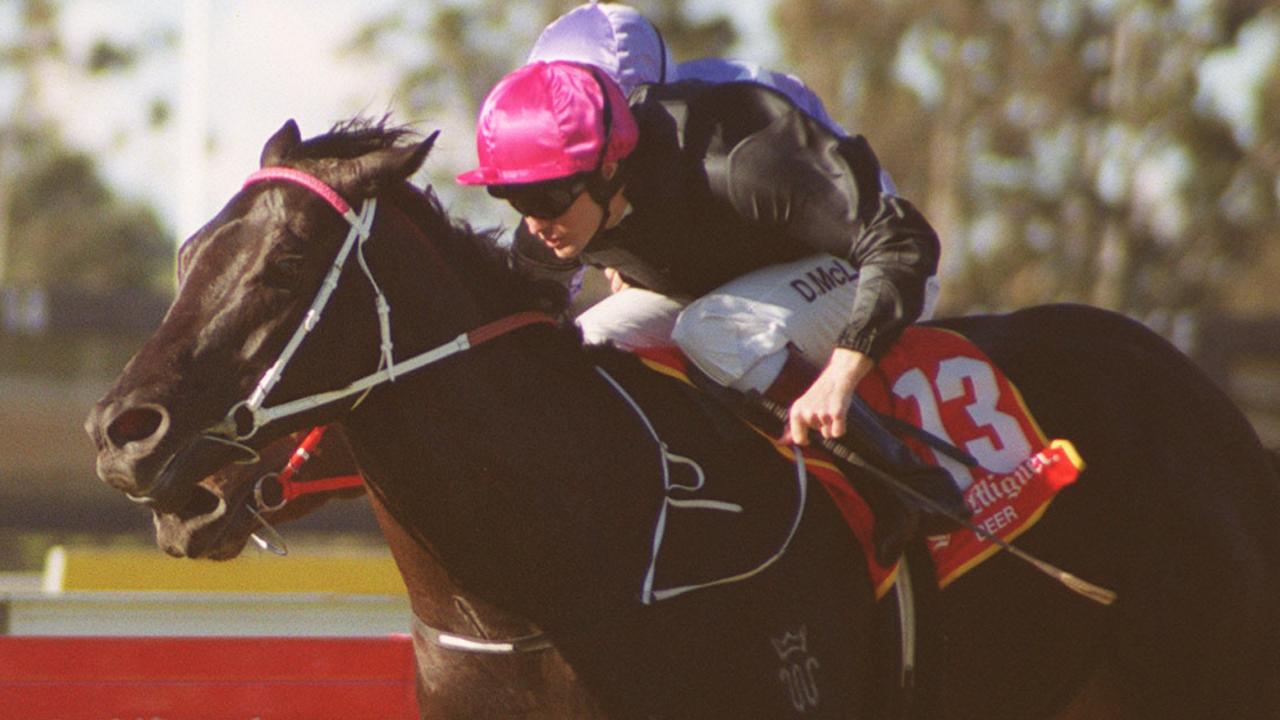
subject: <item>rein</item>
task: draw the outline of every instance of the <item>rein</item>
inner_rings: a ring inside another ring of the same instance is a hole
[[[257,480],[253,493],[259,511],[266,512],[278,511],[291,501],[305,495],[322,493],[363,486],[363,478],[358,474],[329,477],[305,482],[294,480],[294,476],[311,457],[314,450],[327,430],[327,426],[317,426],[311,430],[295,450],[281,472],[268,473]]]
[[[326,493],[349,488],[361,487],[365,482],[360,474],[336,476],[304,482],[293,479],[302,466],[312,457],[312,453],[327,430],[327,426],[317,426],[310,431],[291,455],[282,471],[268,473],[260,477],[254,485],[252,496],[246,504],[247,509],[259,522],[260,528],[249,536],[261,549],[281,556],[288,555],[288,546],[284,539],[263,514],[281,510],[292,500],[305,495]]]
[[[395,362],[390,327],[390,306],[363,255],[364,244],[371,239],[378,199],[366,198],[357,214],[334,188],[310,174],[292,168],[267,167],[250,174],[241,189],[260,182],[281,181],[297,184],[319,196],[351,226],[349,231],[306,314],[277,359],[262,376],[248,398],[234,404],[222,420],[204,431],[204,437],[247,451],[250,463],[258,459],[258,453],[242,442],[253,437],[264,425],[359,394],[353,408],[376,386],[520,328],[535,324],[554,324],[554,320],[543,312],[520,312],[476,328],[439,347],[400,362]],[[263,405],[306,336],[317,326],[353,249],[362,271],[373,287],[381,343],[377,371],[336,390],[318,393],[271,407]],[[257,517],[267,537],[252,536],[259,546],[279,555],[287,552],[285,544],[261,513],[280,509],[291,500],[301,495],[358,486],[362,481],[359,475],[330,478],[303,484],[291,480],[323,435],[323,426],[312,430],[279,474],[262,476],[256,483],[250,511]],[[274,480],[279,486],[280,498],[274,502],[269,501],[267,484]]]
[[[555,322],[548,314],[533,311],[519,312],[461,334],[451,341],[406,360],[395,362],[390,327],[390,306],[364,258],[363,247],[370,238],[377,207],[377,198],[366,198],[357,214],[333,188],[311,175],[291,168],[269,167],[251,174],[242,187],[260,182],[278,180],[295,183],[315,193],[348,222],[351,228],[301,324],[296,329],[275,363],[265,372],[248,398],[233,405],[222,421],[205,431],[206,436],[239,446],[269,423],[357,395],[356,405],[374,387],[523,327]],[[304,339],[317,325],[354,247],[362,271],[373,286],[381,340],[378,370],[335,390],[318,393],[267,408],[264,403]],[[277,510],[300,495],[356,486],[363,480],[357,474],[301,484],[292,479],[325,433],[324,426],[313,428],[275,479],[280,487],[280,500],[269,504],[263,487],[271,474],[259,479],[253,493],[259,507],[264,511]],[[503,642],[445,632],[429,627],[415,616],[415,628],[434,644],[457,651],[488,654],[517,654],[547,650],[554,645],[544,632]],[[914,609],[909,584],[901,578],[896,584],[899,595],[902,651],[902,683],[910,683],[914,662]],[[784,546],[752,575],[768,566],[786,550],[799,522],[798,515]],[[646,578],[647,601],[663,599],[663,594],[651,591],[651,577]],[[696,588],[690,587],[668,590],[671,597]],[[714,585],[743,579],[735,576],[709,584]]]
[[[555,320],[545,313],[533,311],[519,312],[461,334],[444,345],[395,363],[390,327],[390,306],[364,258],[363,247],[370,238],[377,207],[377,198],[365,199],[358,213],[331,187],[312,175],[292,168],[268,167],[252,173],[242,187],[265,181],[279,180],[297,184],[315,193],[348,222],[350,229],[308,311],[276,361],[263,375],[248,398],[234,404],[223,419],[205,431],[206,437],[252,451],[242,444],[264,426],[281,419],[296,415],[354,396],[359,396],[352,407],[356,406],[367,393],[377,386],[466,350],[517,329],[536,324],[553,324]],[[362,271],[374,289],[381,342],[378,370],[339,389],[318,393],[270,407],[264,407],[267,398],[304,339],[318,324],[353,248]]]
[[[376,386],[529,325],[555,323],[545,312],[519,312],[463,333],[443,345],[397,363],[394,359],[390,323],[390,306],[364,258],[363,247],[370,238],[377,208],[377,198],[365,199],[358,213],[332,188],[314,176],[291,168],[269,167],[251,174],[242,187],[273,180],[295,183],[315,193],[350,224],[349,231],[301,324],[297,327],[279,357],[261,377],[249,397],[234,404],[221,421],[204,432],[207,437],[254,452],[243,443],[269,423],[358,395],[353,408]],[[374,289],[381,342],[378,370],[339,389],[322,392],[270,407],[263,405],[306,336],[317,326],[353,248],[364,274]],[[287,552],[284,542],[260,513],[277,510],[301,495],[361,485],[361,476],[344,476],[305,483],[294,482],[293,477],[310,456],[327,429],[321,425],[311,430],[279,473],[260,477],[253,490],[257,508],[249,507],[268,532],[268,539],[252,535],[261,547],[281,555]],[[428,641],[442,648],[467,653],[504,655],[540,652],[554,647],[552,638],[544,631],[504,641],[440,631],[429,626],[414,614],[414,629]],[[914,681],[915,649],[915,608],[907,569],[903,564],[897,583],[901,673],[900,688],[909,693]],[[783,545],[755,571],[698,585],[656,591],[652,585],[660,535],[655,538],[654,552],[644,584],[644,605],[693,590],[743,580],[765,569],[785,553],[799,525],[804,506],[804,478],[801,474],[799,511]],[[653,435],[653,429],[639,407],[607,373],[605,377],[632,405]],[[271,503],[266,485],[273,480],[279,488],[279,499]],[[654,435],[666,462],[684,460],[667,452],[660,438]]]

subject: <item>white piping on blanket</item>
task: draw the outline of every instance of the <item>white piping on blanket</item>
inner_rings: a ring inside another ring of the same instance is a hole
[[[742,513],[742,506],[732,503],[710,500],[685,500],[673,499],[668,495],[673,488],[691,491],[701,490],[705,482],[705,473],[695,460],[670,452],[640,406],[614,378],[598,366],[597,371],[632,408],[643,423],[658,447],[666,496],[656,522],[650,560],[641,591],[641,602],[646,605],[676,597],[692,591],[743,581],[759,574],[776,562],[785,554],[797,532],[803,517],[807,496],[807,470],[800,448],[793,448],[799,498],[796,514],[786,538],[778,549],[758,566],[745,572],[706,582],[670,588],[654,589],[657,562],[665,531],[667,514],[670,507],[706,509],[727,512]],[[680,485],[673,482],[670,469],[672,463],[683,464],[693,467],[697,480],[691,485]]]

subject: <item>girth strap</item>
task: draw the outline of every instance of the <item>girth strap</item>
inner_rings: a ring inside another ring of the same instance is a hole
[[[550,637],[545,633],[540,632],[506,640],[496,641],[484,638],[445,632],[431,627],[414,614],[413,619],[414,632],[433,644],[446,649],[465,652],[487,654],[511,654],[542,651],[554,647]]]

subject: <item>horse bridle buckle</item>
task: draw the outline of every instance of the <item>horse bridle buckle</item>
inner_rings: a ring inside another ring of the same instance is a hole
[[[254,486],[253,495],[257,508],[261,512],[274,512],[284,508],[288,501],[283,485],[279,481],[280,473],[272,472],[259,477]],[[267,497],[268,492],[279,499],[274,502],[269,501]],[[267,482],[272,483],[269,490]]]

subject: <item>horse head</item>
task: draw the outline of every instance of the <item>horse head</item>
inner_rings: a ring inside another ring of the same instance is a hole
[[[293,120],[288,122],[263,147],[260,170],[209,222],[184,243],[178,254],[179,290],[158,330],[130,361],[114,386],[92,409],[85,428],[97,446],[97,472],[103,481],[164,513],[180,513],[188,502],[209,505],[208,496],[194,493],[197,482],[232,461],[251,461],[274,439],[334,414],[323,402],[263,428],[236,429],[233,409],[244,409],[246,398],[286,400],[313,392],[318,381],[337,388],[376,369],[387,332],[376,323],[352,321],[352,312],[371,312],[370,288],[381,292],[367,269],[363,244],[375,232],[369,200],[390,188],[401,188],[424,161],[435,137],[406,144],[407,132],[356,122],[304,143]],[[339,268],[334,257],[346,250],[357,259]],[[314,186],[288,180],[308,177]],[[352,206],[367,209],[359,217]],[[326,321],[316,322],[323,308]]]

